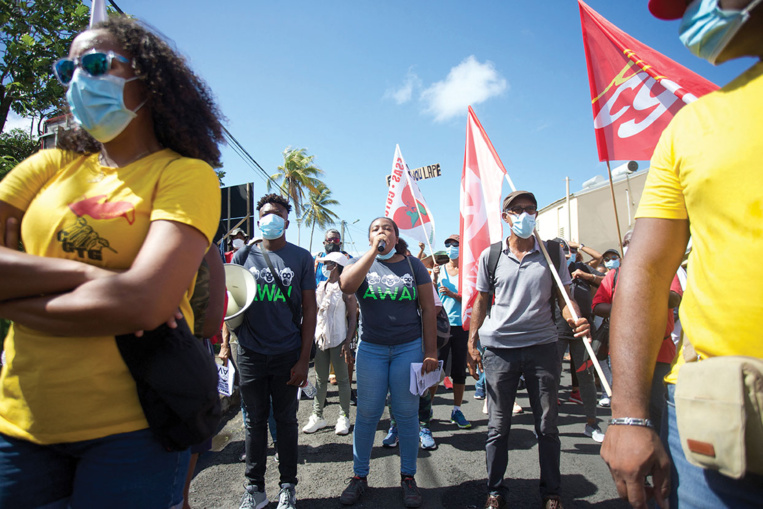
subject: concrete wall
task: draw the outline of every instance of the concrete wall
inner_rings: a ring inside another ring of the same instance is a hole
[[[558,237],[583,243],[601,252],[609,248],[619,249],[611,193],[608,181],[601,185],[573,193],[570,198],[570,209],[572,221],[571,232],[568,232],[567,213],[567,205],[564,197],[541,209],[538,218],[538,230],[543,240]],[[619,177],[614,183],[615,198],[620,222],[621,234],[633,227],[634,217],[646,180],[647,170],[642,170],[626,177]]]

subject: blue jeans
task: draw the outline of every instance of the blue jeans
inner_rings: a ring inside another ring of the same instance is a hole
[[[358,348],[356,362],[358,404],[353,439],[354,473],[359,476],[367,476],[369,472],[370,457],[377,426],[384,411],[386,396],[389,391],[391,398],[391,403],[398,427],[401,462],[401,475],[415,475],[416,471],[419,440],[418,435],[419,429],[418,418],[419,396],[410,393],[410,364],[423,361],[422,342],[420,338],[407,343],[391,346],[380,345],[361,340]]]
[[[662,421],[661,436],[663,444],[671,459],[671,491],[669,503],[671,508],[744,508],[760,507],[763,500],[763,475],[748,474],[739,480],[728,477],[714,470],[708,470],[690,464],[683,453],[678,432],[674,397],[675,384],[667,384],[667,403]]]
[[[135,507],[165,509],[181,504],[190,455],[188,450],[181,452],[167,452],[149,430],[145,429],[86,441],[48,445],[40,445],[0,434],[0,507],[27,508],[131,508]]]
[[[520,377],[524,374],[539,443],[540,482],[539,487],[542,498],[559,494],[561,481],[560,464],[561,447],[557,424],[557,378],[560,368],[556,342],[520,348],[487,348],[483,358],[483,365],[486,375],[489,419],[486,446],[486,456],[489,492],[500,493],[504,491],[503,480],[508,464],[509,434],[511,426],[512,412]]]

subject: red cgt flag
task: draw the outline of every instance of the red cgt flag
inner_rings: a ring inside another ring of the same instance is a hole
[[[703,95],[718,89],[716,85],[696,74],[623,32],[586,5],[583,0],[579,0],[583,37],[591,92],[595,131],[600,161],[623,160],[649,160],[662,132],[679,109]]]
[[[459,292],[462,297],[462,306],[463,328],[468,331],[473,304],[477,295],[476,284],[479,258],[482,252],[493,243],[502,240],[501,207],[501,188],[506,171],[493,146],[470,106],[468,114],[464,163],[461,183],[460,206],[460,225]]]

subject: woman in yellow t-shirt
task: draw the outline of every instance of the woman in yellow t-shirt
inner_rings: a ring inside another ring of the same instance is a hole
[[[14,322],[5,342],[6,363],[0,374],[0,507],[134,507],[163,509],[180,505],[189,452],[167,452],[151,434],[138,399],[135,383],[117,349],[115,335],[151,329],[174,319],[178,307],[190,325],[194,322],[189,303],[194,276],[218,226],[220,206],[219,182],[212,168],[221,166],[218,144],[223,140],[219,113],[206,86],[166,42],[134,19],[115,16],[76,36],[68,56],[54,64],[55,75],[67,89],[66,99],[78,127],[59,136],[59,149],[40,151],[16,167],[0,184],[0,316]],[[26,254],[17,250],[20,235]]]

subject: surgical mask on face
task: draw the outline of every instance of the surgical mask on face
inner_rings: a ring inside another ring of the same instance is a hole
[[[531,215],[526,212],[524,212],[518,216],[510,215],[512,222],[511,230],[519,237],[525,239],[529,238],[532,234],[534,230],[536,222],[535,215]]]
[[[283,235],[285,227],[285,220],[280,216],[276,214],[268,214],[259,220],[259,226],[264,239],[271,240],[278,239]]]
[[[389,259],[396,254],[396,250],[393,248],[389,253],[385,254],[377,254],[376,259],[384,261]]]
[[[618,259],[612,259],[604,262],[606,268],[611,270],[619,268],[620,264],[620,260]]]
[[[232,242],[232,244],[233,248],[237,250],[242,248],[245,244],[244,240],[240,239],[234,239]]]
[[[451,259],[458,259],[459,255],[459,246],[447,246],[446,248],[446,252],[447,256]]]
[[[146,102],[141,103],[135,111],[125,108],[123,94],[125,84],[138,78],[125,79],[117,76],[106,74],[95,77],[86,74],[77,69],[74,74],[66,93],[66,97],[71,111],[77,123],[99,142],[106,143],[117,137],[129,124],[136,117],[136,113]]]
[[[694,0],[685,11],[679,30],[679,37],[682,42],[694,55],[704,59],[714,65],[719,55],[742,26],[750,17],[749,12],[762,0],[754,0],[744,9],[740,11],[721,9],[718,4],[719,0]]]
[[[570,257],[567,261],[568,268],[572,267],[572,266],[575,262],[574,258]]]
[[[329,269],[324,265],[321,269],[322,274],[325,278],[329,279],[332,271]]]

